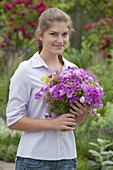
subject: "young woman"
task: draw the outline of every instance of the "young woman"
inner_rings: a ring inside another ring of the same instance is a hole
[[[47,112],[45,104],[42,99],[37,101],[34,97],[36,92],[44,85],[41,79],[45,74],[49,74],[56,70],[61,72],[75,65],[62,57],[62,54],[69,40],[70,35],[73,30],[72,22],[69,16],[58,8],[51,8],[44,11],[41,15],[39,19],[39,25],[36,31],[35,37],[38,45],[39,49],[30,59],[21,63],[11,79],[9,97],[9,99],[6,110],[8,127],[15,130],[23,131],[21,139],[18,148],[16,162],[16,170],[76,170],[76,156],[77,158],[75,140],[73,129],[74,130],[76,126],[84,121],[88,108],[86,104],[82,105],[76,102],[77,106],[71,105],[72,108],[69,113],[60,115],[60,116],[55,115],[53,119],[45,119],[45,113]]]

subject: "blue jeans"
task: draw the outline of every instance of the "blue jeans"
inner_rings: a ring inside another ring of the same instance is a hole
[[[17,157],[16,164],[16,170],[76,170],[76,158],[74,159],[61,160],[55,161],[51,161],[41,160],[26,158]]]

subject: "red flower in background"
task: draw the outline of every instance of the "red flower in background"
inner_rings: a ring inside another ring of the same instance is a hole
[[[46,9],[44,1],[42,0],[38,3],[34,0],[14,0],[7,2],[6,0],[4,4],[3,5],[3,9],[4,11],[2,16],[1,17],[1,22],[3,23],[2,27],[2,31],[4,30],[5,34],[4,32],[3,37],[1,37],[0,47],[9,52],[10,52],[10,50],[9,48],[16,50],[23,50],[27,49],[29,52],[28,47],[30,42],[28,41],[31,40],[33,38],[37,23],[37,18],[39,18],[40,14]],[[15,46],[17,48],[12,48]],[[5,16],[5,17],[3,16],[4,14]],[[10,38],[9,36],[10,33]]]
[[[41,13],[45,11],[45,9],[46,9],[43,1],[41,1],[40,4],[35,4],[35,6],[34,6],[37,11],[38,9]]]
[[[28,23],[31,28],[35,28],[36,24],[30,21]]]
[[[105,41],[109,43],[110,41],[111,43],[111,41],[108,35],[106,34],[105,34],[102,36]]]
[[[112,19],[110,18],[105,18],[104,20],[108,23],[112,23]]]
[[[84,28],[85,30],[95,27],[97,25],[94,23],[91,23],[87,24]]]
[[[100,47],[99,46],[99,51],[105,50],[105,49],[109,47],[108,44],[106,44],[104,45]]]
[[[87,38],[89,43],[94,44],[91,46],[95,48],[93,49],[98,49],[98,50],[103,52],[103,57],[106,58],[111,58],[112,54],[111,56],[110,51],[113,47],[113,42],[111,41],[113,41],[112,37],[113,27],[113,17],[109,18],[106,17],[106,18],[101,19],[101,18],[96,22],[95,23],[91,23],[87,24],[84,28],[86,30],[88,30]],[[104,57],[105,56],[107,57]]]
[[[112,57],[113,56],[109,53],[105,55],[106,60],[107,59],[111,59]]]
[[[26,14],[26,12],[25,11],[21,11],[21,15],[24,17]]]
[[[7,10],[11,10],[13,7],[10,3],[6,2],[4,4],[4,9]]]

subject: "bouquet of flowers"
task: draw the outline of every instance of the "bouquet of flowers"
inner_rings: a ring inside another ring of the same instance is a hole
[[[99,84],[97,78],[92,74],[91,74],[89,70],[85,70],[81,68],[79,68],[75,66],[61,73],[60,72],[56,70],[53,74],[47,75],[41,79],[44,81],[46,86],[41,88],[40,91],[35,94],[35,98],[38,99],[42,98],[43,96],[47,104],[48,113],[46,113],[46,117],[51,117],[51,113],[58,113],[60,114],[69,113],[70,105],[70,103],[76,104],[76,101],[78,101],[83,104],[84,103],[88,104],[90,107],[90,115],[93,116],[100,117],[100,114],[96,112],[99,107],[100,109],[103,107],[102,100],[101,100],[104,95],[103,89],[102,88]]]

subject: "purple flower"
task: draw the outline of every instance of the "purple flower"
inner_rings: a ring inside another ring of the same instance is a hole
[[[59,92],[61,97],[62,96],[65,94],[66,94],[66,93],[65,89],[61,89]]]
[[[53,74],[48,75],[48,80],[49,84],[45,87],[42,87],[39,92],[38,91],[35,95],[35,98],[38,99],[42,96],[44,96],[45,99],[48,106],[48,113],[50,113],[54,112],[59,113],[63,112],[63,109],[65,112],[63,113],[69,112],[69,109],[70,103],[76,104],[76,101],[80,101],[81,103],[85,103],[89,105],[90,107],[90,115],[92,116],[96,116],[98,119],[100,116],[98,112],[97,114],[97,109],[100,108],[100,109],[103,108],[102,99],[102,98],[104,95],[103,89],[102,88],[99,84],[97,79],[94,75],[90,73],[90,70],[85,70],[81,68],[73,67],[72,68],[64,71],[65,72],[60,73],[59,71],[55,70]]]
[[[45,118],[47,119],[51,119],[52,117],[53,116],[49,113],[45,113]]]
[[[96,118],[100,118],[100,114],[98,112],[96,115]]]
[[[19,50],[18,53],[19,56],[23,54],[23,51],[21,50]]]
[[[51,74],[47,76],[49,77],[47,78],[52,78],[52,74]]]
[[[35,95],[35,99],[40,99],[41,95],[40,92],[37,92]]]

